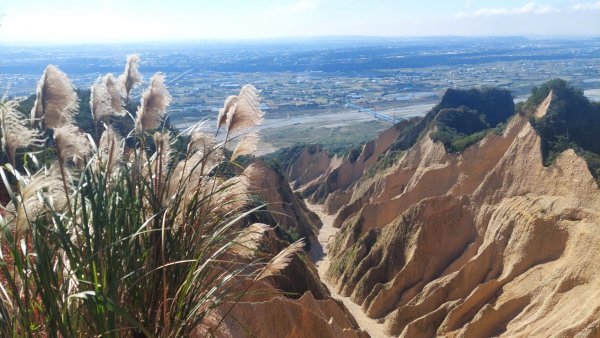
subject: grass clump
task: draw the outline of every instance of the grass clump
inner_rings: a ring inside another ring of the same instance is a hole
[[[19,102],[3,99],[0,108],[3,150],[11,149],[11,157],[3,153],[0,171],[1,187],[5,194],[0,220],[0,337],[179,337],[213,335],[232,308],[255,282],[278,273],[303,246],[301,239],[272,258],[258,250],[260,240],[269,227],[259,223],[248,225],[247,218],[263,206],[249,207],[250,193],[246,177],[223,175],[222,168],[232,165],[224,145],[259,123],[262,119],[255,88],[246,85],[235,99],[237,103],[223,108],[219,125],[226,134],[225,141],[220,143],[199,125],[186,131],[185,138],[174,135],[163,127],[170,96],[159,73],[153,77],[129,123],[114,128],[114,119],[122,119],[122,107],[130,100],[129,92],[138,82],[137,64],[129,66],[118,82],[124,84],[117,93],[115,87],[95,88],[91,95],[102,93],[112,100],[90,97],[91,111],[103,113],[87,119],[96,135],[85,134],[77,122],[77,96],[66,76],[55,67],[49,67],[39,83],[30,124],[18,110]],[[34,124],[28,145],[8,137],[15,129]],[[249,143],[254,137],[235,153],[241,156],[254,149]],[[174,146],[183,142],[183,153]],[[115,97],[126,101],[115,104]],[[99,81],[94,86],[100,86],[108,81]],[[132,129],[120,132],[127,124]],[[38,154],[49,158],[39,161]]]

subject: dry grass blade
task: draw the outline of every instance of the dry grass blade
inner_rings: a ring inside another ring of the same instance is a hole
[[[131,90],[142,81],[142,76],[138,69],[140,61],[139,55],[135,54],[127,56],[127,61],[124,73],[119,76],[118,81],[118,85],[124,97],[126,97],[128,101]]]
[[[233,161],[240,156],[251,154],[257,150],[258,146],[259,137],[257,133],[250,133],[243,138],[236,146],[233,152],[231,159]]]
[[[45,70],[42,77],[39,81],[37,86],[35,102],[31,112],[32,123],[34,124],[41,120],[46,128],[56,128],[67,124],[72,121],[72,115],[78,110],[79,106],[76,93],[66,75],[54,66],[50,65]]]
[[[155,129],[159,127],[164,116],[167,108],[171,101],[171,97],[164,83],[165,76],[160,73],[156,73],[151,79],[151,84],[142,95],[141,104],[138,108],[135,125],[136,131],[142,133],[149,129]]]
[[[55,129],[54,134],[54,140],[58,155],[62,163],[66,163],[69,159],[85,157],[92,150],[88,139],[84,134],[80,132],[77,126],[70,124]]]
[[[26,124],[26,120],[17,110],[19,103],[13,100],[9,101],[5,101],[3,100],[0,105],[0,125],[2,133],[2,144],[8,156],[11,163],[15,166],[16,149],[25,148],[33,145],[42,146],[44,142],[40,133],[36,130],[28,128]]]
[[[255,87],[251,85],[244,85],[241,90],[234,108],[232,112],[227,114],[227,121],[226,119],[228,133],[251,128],[261,123],[265,112],[260,111],[260,105],[257,91]]]
[[[294,255],[302,251],[305,245],[304,240],[302,239],[295,242],[282,251],[270,260],[266,267],[260,272],[256,278],[256,280],[260,280],[277,274],[285,268],[292,260]]]

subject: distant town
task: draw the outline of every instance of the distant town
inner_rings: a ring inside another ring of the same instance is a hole
[[[34,47],[3,46],[0,52],[0,90],[12,96],[24,96],[34,93],[36,82],[47,64],[55,64],[67,73],[77,87],[88,88],[98,76],[107,72],[121,73],[127,54],[138,53],[142,59],[141,69],[147,81],[153,72],[160,71],[166,74],[169,88],[174,99],[170,110],[171,122],[182,128],[201,119],[212,118],[221,106],[226,96],[236,94],[243,84],[251,83],[261,91],[262,107],[271,119],[292,119],[301,116],[318,116],[359,112],[355,106],[397,117],[426,114],[426,109],[437,102],[446,88],[466,88],[482,86],[495,86],[511,89],[516,98],[524,98],[533,87],[558,76],[589,92],[592,99],[600,97],[600,38],[578,39],[548,39],[540,40],[514,37],[509,38],[425,38],[421,39],[347,38],[300,39],[296,41],[274,41],[227,43],[203,43],[172,45],[145,45]],[[376,132],[386,125],[381,120]],[[375,119],[364,114],[367,120]]]

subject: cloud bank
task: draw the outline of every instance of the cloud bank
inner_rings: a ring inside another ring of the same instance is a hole
[[[541,5],[534,2],[530,2],[524,5],[524,6],[512,8],[500,7],[480,8],[472,11],[461,11],[455,16],[458,18],[474,18],[483,17],[519,15],[540,15],[579,11],[593,11],[600,10],[600,1],[588,2],[577,3],[567,7],[557,7],[549,5]]]

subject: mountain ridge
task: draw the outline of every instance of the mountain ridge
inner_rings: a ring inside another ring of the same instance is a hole
[[[600,215],[597,207],[600,203],[600,192],[585,160],[572,149],[564,150],[550,166],[544,166],[541,137],[532,126],[528,116],[516,114],[509,122],[502,134],[489,133],[479,142],[459,153],[448,153],[442,144],[426,136],[401,155],[397,163],[369,179],[357,181],[343,189],[334,189],[324,196],[316,194],[333,171],[319,163],[317,171],[307,155],[292,171],[301,175],[291,178],[296,191],[304,191],[309,199],[324,202],[326,211],[337,216],[335,224],[341,229],[330,249],[332,263],[328,275],[343,295],[350,296],[371,317],[383,320],[390,334],[411,337],[445,336],[528,335],[538,336],[573,335],[577,332],[587,332],[590,337],[599,324],[595,317],[600,311],[600,297],[593,287],[598,281],[594,272],[598,270],[596,243],[600,242]],[[308,182],[299,179],[306,170],[324,173]],[[590,305],[578,311],[573,307],[574,301]],[[550,108],[554,95],[550,94],[543,99],[548,99]],[[316,151],[313,158],[324,156]]]

